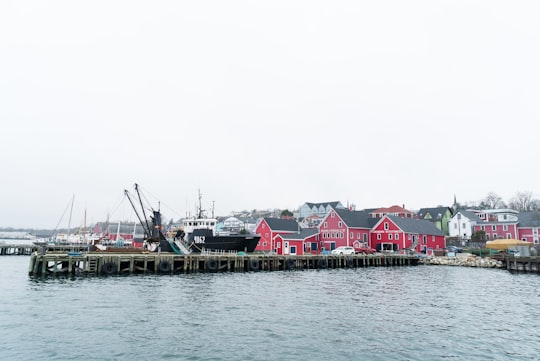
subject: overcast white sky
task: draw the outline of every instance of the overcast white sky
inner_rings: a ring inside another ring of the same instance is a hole
[[[530,191],[539,198],[539,167],[540,1],[233,1],[5,1],[0,2],[0,114],[2,135],[0,143],[0,227],[55,228],[73,195],[75,199],[71,226],[81,224],[85,209],[88,223],[111,219],[135,219],[123,198],[123,190],[138,182],[149,200],[159,202],[165,217],[178,218],[194,210],[200,188],[207,208],[215,201],[217,215],[245,209],[296,208],[305,202],[339,201],[356,204],[357,209],[403,205],[410,209],[452,204],[454,193],[461,202],[477,201],[494,191],[506,201],[520,191]]]

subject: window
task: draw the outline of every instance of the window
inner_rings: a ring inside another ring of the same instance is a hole
[[[389,229],[389,226],[387,222],[385,222],[384,225],[384,229],[387,230]]]
[[[354,233],[352,232],[351,231],[350,236],[351,239],[354,238]]]
[[[496,225],[492,225],[492,231],[496,231]]]
[[[333,212],[331,212],[331,218],[335,218],[335,213]]]
[[[366,232],[363,236],[363,241],[366,242],[368,241],[368,236]]]
[[[377,240],[381,240],[381,235],[379,232],[377,235]]]
[[[328,226],[327,222],[324,222],[323,227],[324,228],[328,228]]]
[[[395,236],[395,240],[399,240],[399,233],[396,233]]]
[[[423,235],[423,244],[426,244],[427,242],[427,236],[425,235]]]
[[[269,238],[269,233],[265,233],[265,237],[268,238]]]
[[[507,224],[503,225],[503,230],[506,231],[508,230],[508,226],[506,225]]]
[[[338,228],[342,228],[342,223],[340,220],[338,223]]]
[[[393,237],[392,233],[389,233],[388,235],[388,239],[391,240],[393,239]]]
[[[507,237],[505,238],[510,239],[512,238],[510,233],[507,233]]]

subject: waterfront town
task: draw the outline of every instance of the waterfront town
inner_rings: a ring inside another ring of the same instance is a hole
[[[403,205],[357,210],[354,205],[344,205],[339,201],[321,202],[317,203],[307,202],[292,212],[288,211],[247,212],[226,217],[214,217],[216,224],[215,230],[223,234],[245,232],[261,236],[254,252],[272,253],[280,255],[296,255],[317,254],[331,251],[339,247],[352,247],[359,252],[396,252],[411,251],[429,255],[451,246],[462,248],[481,248],[488,241],[498,239],[518,239],[538,246],[540,229],[540,211],[519,211],[509,208],[477,208],[460,206],[454,198],[454,205],[419,209],[415,211],[409,210]],[[102,237],[110,246],[142,248],[145,231],[138,222],[99,222],[85,229],[67,230],[53,235],[58,243],[81,243],[88,237]],[[171,219],[168,223],[162,226],[164,232],[169,234],[182,227],[181,221],[175,222]]]

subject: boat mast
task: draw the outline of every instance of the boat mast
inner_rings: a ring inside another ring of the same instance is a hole
[[[70,213],[68,223],[68,239],[71,232],[71,224],[72,214],[74,202],[75,195],[73,195],[71,205]]]
[[[147,218],[145,213],[144,208],[138,187],[138,185],[139,184],[135,183],[135,187],[139,200],[141,207],[141,208],[146,225],[149,232],[149,237],[152,234],[150,226],[149,226]]]
[[[202,194],[200,192],[200,188],[198,194],[199,202],[198,213],[198,217],[199,219],[203,218],[203,212],[204,212],[202,208]]]
[[[128,191],[126,190],[124,190],[125,194],[129,201],[140,223],[143,228],[143,230],[149,237],[151,234],[151,232],[150,227],[149,227],[147,222],[143,222],[130,196]]]

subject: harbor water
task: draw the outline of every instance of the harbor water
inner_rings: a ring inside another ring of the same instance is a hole
[[[505,270],[439,266],[429,266],[269,272],[163,275],[32,279],[28,274],[29,256],[2,256],[0,260],[0,360],[9,360],[259,360],[539,360],[540,279],[537,274],[515,274]]]

